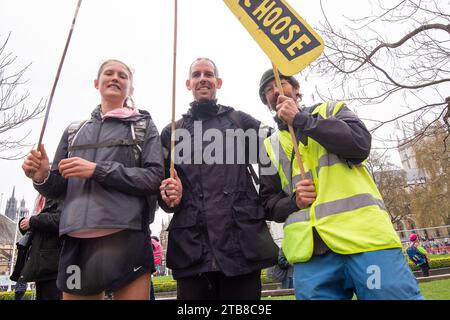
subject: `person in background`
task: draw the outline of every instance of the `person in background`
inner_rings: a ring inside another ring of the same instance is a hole
[[[18,280],[15,285],[14,290],[14,300],[22,300],[25,295],[27,288],[27,282],[19,280]]]
[[[416,234],[412,233],[409,237],[410,241],[410,244],[406,251],[409,258],[413,263],[421,268],[423,277],[428,277],[429,275],[429,260],[427,256],[427,251],[421,246],[418,238]]]
[[[37,203],[41,202],[45,203],[44,207],[34,215],[24,218],[19,221],[20,229],[21,233],[31,232],[31,241],[30,248],[27,253],[27,258],[21,272],[19,280],[29,282],[35,282],[36,290],[36,300],[62,300],[62,293],[57,287],[56,283],[59,259],[62,243],[59,237],[59,224],[62,205],[62,201],[58,200],[46,199],[41,195],[38,195]]]
[[[287,289],[294,288],[294,282],[293,275],[294,271],[293,267],[287,260],[281,248],[280,247],[278,259],[278,264],[281,269],[286,270],[286,275],[284,279],[282,280],[281,284],[281,288],[283,289]]]
[[[162,247],[160,243],[159,242],[159,238],[155,236],[151,236],[151,240],[153,251],[154,261],[155,271],[152,276],[159,275],[161,265],[162,261]],[[152,279],[151,281],[150,301],[151,300],[156,300],[154,286]]]

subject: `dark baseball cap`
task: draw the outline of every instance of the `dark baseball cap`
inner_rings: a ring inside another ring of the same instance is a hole
[[[262,76],[260,81],[259,92],[260,97],[262,102],[267,105],[266,96],[265,98],[264,90],[267,84],[275,78],[274,74],[273,69],[268,69],[270,70],[265,71]],[[290,76],[286,76],[280,73],[279,74],[281,79],[285,79],[289,81],[294,88],[299,88],[299,83],[294,77]]]

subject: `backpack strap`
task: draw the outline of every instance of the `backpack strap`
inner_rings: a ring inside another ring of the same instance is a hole
[[[138,166],[143,167],[142,158],[142,153],[145,141],[146,134],[149,124],[152,119],[150,115],[147,111],[143,110],[139,110],[141,114],[149,115],[135,122],[130,122],[130,128],[132,137],[133,145],[134,146],[133,151],[136,162]],[[158,196],[153,194],[147,194],[145,197],[146,199],[148,215],[143,215],[142,224],[142,229],[145,230],[154,221],[155,213],[158,209],[158,205],[157,202]]]
[[[236,110],[231,110],[230,112],[226,113],[226,115],[231,122],[238,128],[245,130],[246,129],[244,126],[241,118]],[[258,185],[260,184],[260,180],[252,165],[250,164],[246,164],[247,168],[255,184]],[[183,128],[184,122],[184,118],[182,118],[177,121],[176,120],[175,127],[176,129]],[[246,150],[248,150],[248,147],[246,142]]]
[[[145,139],[145,137],[149,122],[151,118],[152,117],[146,117],[135,122],[131,122],[130,125],[131,133],[135,148],[133,148],[133,150],[134,156],[137,162],[141,164],[141,156]]]
[[[246,128],[244,126],[241,118],[236,110],[231,110],[230,112],[226,113],[226,114],[229,119],[236,127],[244,130],[245,132]],[[253,180],[256,185],[260,185],[260,181],[259,177],[251,164],[246,164],[248,170]],[[247,141],[245,141],[246,145],[246,151],[247,153],[249,149],[248,146]]]
[[[140,165],[141,163],[141,156],[145,139],[146,131],[151,117],[147,117],[134,122],[130,122],[130,127],[132,139],[113,139],[94,144],[72,145],[76,137],[81,130],[88,121],[88,120],[72,122],[69,126],[68,131],[68,145],[69,157],[72,151],[79,150],[83,150],[119,146],[134,146],[133,151],[136,162]]]
[[[80,150],[95,149],[108,147],[121,146],[135,146],[137,145],[137,141],[133,139],[111,139],[99,143],[87,144],[71,146],[69,147],[69,151]]]
[[[178,129],[183,128],[185,121],[185,120],[182,116],[182,118],[176,121],[175,124],[175,129]]]

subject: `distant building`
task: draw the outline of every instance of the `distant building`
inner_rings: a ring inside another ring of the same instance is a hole
[[[20,203],[20,206],[18,210],[18,219],[24,218],[29,216],[29,209],[25,207],[25,201],[23,198]]]
[[[13,190],[12,195],[7,201],[5,212],[5,215],[10,219],[14,221],[16,220],[17,214],[17,201],[15,197],[15,187],[13,187]]]
[[[407,143],[408,144],[402,144],[400,140],[399,142],[399,146],[397,149],[400,156],[401,161],[403,169],[406,171],[413,169],[418,169],[417,162],[416,163],[415,153],[413,148],[411,144]]]
[[[0,275],[6,275],[10,273],[11,259],[14,246],[15,237],[14,233],[17,229],[17,221],[22,218],[29,216],[29,211],[26,207],[26,204],[24,199],[21,200],[19,209],[17,206],[17,201],[15,197],[15,187],[13,187],[12,195],[7,201],[5,212],[5,215],[0,215]],[[20,237],[20,233],[18,233],[16,241]]]
[[[425,183],[427,179],[425,172],[420,168],[418,167],[416,159],[415,152],[411,143],[401,144],[399,140],[399,145],[398,149],[403,169],[406,173],[407,188],[410,190],[413,188]],[[409,234],[414,231],[424,238],[433,238],[450,237],[450,229],[446,227],[422,228],[418,225],[414,214],[398,222],[395,227],[402,241],[407,243],[409,240]]]
[[[170,275],[172,274],[171,270],[167,268],[166,262],[166,258],[168,241],[168,233],[167,229],[170,223],[171,219],[173,215],[172,214],[168,214],[169,219],[168,220],[166,224],[163,219],[161,228],[160,237],[160,243],[162,247],[163,251],[162,261],[161,270],[162,275]]]
[[[4,215],[0,215],[0,275],[9,274],[10,262],[13,248],[14,238],[14,233],[16,230],[16,223],[9,218]]]
[[[413,169],[404,170],[406,171],[406,178],[408,186],[416,186],[422,184],[424,184],[426,181],[426,177],[424,172],[420,169],[415,168]]]

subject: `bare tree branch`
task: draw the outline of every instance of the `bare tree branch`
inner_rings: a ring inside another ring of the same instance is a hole
[[[347,17],[346,22],[337,26],[336,19],[328,19],[323,1],[319,2],[323,13],[323,20],[319,29],[325,41],[325,53],[309,68],[309,73],[330,80],[329,84],[316,86],[316,94],[321,98],[346,100],[359,110],[364,106],[384,105],[393,101],[398,108],[388,120],[367,119],[376,124],[371,130],[373,134],[386,124],[398,121],[413,124],[424,118],[432,124],[438,119],[449,119],[442,113],[445,99],[448,95],[450,78],[450,4],[436,0],[399,0],[394,3],[387,0],[379,0],[378,3],[366,2],[374,8],[370,15],[362,13],[360,17]],[[408,130],[409,138],[413,139],[421,135],[413,130]],[[398,38],[393,41],[392,36]]]
[[[381,43],[370,52],[361,63],[358,67],[352,70],[344,71],[346,70],[340,70],[341,72],[346,73],[353,73],[359,70],[362,66],[368,62],[372,64],[371,59],[377,52],[383,48],[396,48],[401,46],[407,41],[411,39],[416,35],[427,30],[438,29],[443,30],[450,34],[450,24],[446,25],[440,24],[430,24],[426,25],[423,25],[404,36],[402,39],[397,42],[393,43]],[[450,81],[450,79],[444,79],[444,81]],[[433,84],[428,84],[431,85]]]
[[[11,32],[0,46],[0,159],[7,160],[14,160],[22,157],[23,153],[21,150],[29,145],[26,140],[30,132],[19,135],[14,130],[19,128],[29,121],[37,118],[44,111],[44,106],[41,99],[39,103],[33,107],[26,106],[29,92],[17,93],[19,87],[27,82],[22,78],[31,64],[19,69],[15,65],[17,57],[14,57],[11,52],[6,52],[6,47],[10,38]]]

